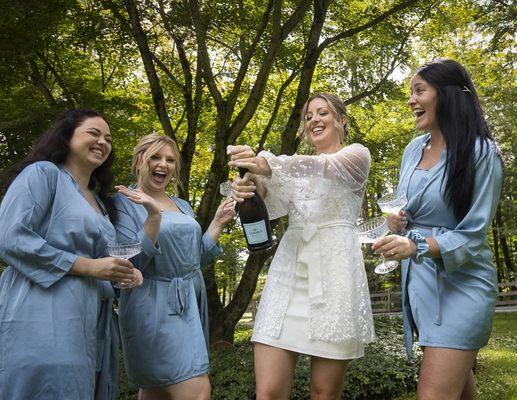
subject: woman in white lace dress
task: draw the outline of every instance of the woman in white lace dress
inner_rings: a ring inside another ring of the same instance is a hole
[[[252,196],[255,187],[267,204],[270,220],[289,214],[289,226],[282,238],[270,267],[253,330],[257,399],[289,399],[298,354],[311,355],[311,399],[340,399],[348,360],[363,357],[365,344],[374,340],[374,332],[367,281],[360,246],[352,228],[360,212],[370,165],[370,155],[368,149],[358,143],[342,147],[346,134],[346,116],[343,103],[335,96],[328,94],[316,94],[309,99],[302,110],[304,135],[315,148],[316,155],[275,156],[265,151],[255,155],[249,146],[228,146],[228,152],[231,156],[230,166],[246,168],[249,172],[242,178],[236,177],[233,183],[235,198],[239,201]]]

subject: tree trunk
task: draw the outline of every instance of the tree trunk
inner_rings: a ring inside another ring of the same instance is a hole
[[[209,319],[210,321],[210,341],[212,345],[222,341],[233,343],[233,338],[236,325],[246,310],[252,298],[255,291],[259,274],[265,262],[276,251],[276,246],[267,250],[253,253],[250,253],[244,271],[243,275],[234,294],[226,307],[216,310],[210,309]]]
[[[144,66],[150,87],[153,101],[157,115],[165,134],[175,140],[176,138],[168,114],[165,99],[158,75],[157,74],[150,49],[148,44],[147,37],[141,25],[137,7],[133,0],[125,0],[125,6],[130,18],[131,28],[133,36],[137,44]]]
[[[504,262],[505,270],[505,276],[509,276],[511,271],[514,271],[513,261],[510,253],[506,236],[504,230],[502,219],[502,214],[500,204],[497,209],[496,214],[495,223],[496,223],[499,242],[502,250]]]
[[[306,48],[306,54],[301,73],[296,99],[290,116],[282,135],[281,154],[293,154],[298,146],[297,135],[301,118],[301,108],[309,96],[311,84],[316,66],[321,53],[318,49],[318,45],[320,38],[329,4],[329,1],[314,1],[314,18],[312,23]]]

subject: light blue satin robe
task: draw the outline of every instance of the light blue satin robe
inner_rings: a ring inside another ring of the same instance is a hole
[[[413,340],[416,335],[420,346],[438,347],[469,350],[478,349],[487,344],[492,328],[492,321],[497,294],[497,275],[487,237],[487,231],[495,213],[500,196],[502,183],[502,163],[492,142],[485,143],[482,153],[479,139],[475,147],[475,181],[471,208],[464,218],[459,222],[444,198],[445,180],[442,184],[446,152],[442,152],[439,162],[429,170],[420,170],[416,168],[421,159],[424,148],[431,136],[427,134],[413,140],[405,150],[402,160],[398,193],[406,193],[409,199],[405,210],[408,215],[408,229],[416,229],[426,237],[432,236],[439,246],[441,257],[436,259],[426,257],[421,265],[407,259],[402,261],[403,320],[407,354],[411,360]]]
[[[68,274],[78,256],[97,258],[106,256],[106,242],[115,238],[115,231],[107,216],[98,214],[81,194],[75,181],[64,169],[49,162],[37,162],[26,167],[13,182],[2,201],[0,208],[0,256],[8,266],[0,278],[0,399],[5,400],[36,399],[43,400],[72,399],[76,400],[115,399],[118,394],[118,342],[111,306],[114,293],[109,282]],[[95,389],[95,377],[100,372],[98,384]]]
[[[118,213],[117,234],[119,240],[125,240],[139,238],[143,246],[143,252],[131,259],[132,263],[143,272],[144,284],[134,289],[121,291],[119,319],[126,371],[131,385],[142,388],[161,387],[175,384],[188,379],[208,373],[209,369],[208,348],[208,313],[206,293],[201,267],[213,261],[214,257],[223,251],[207,234],[202,234],[201,228],[194,218],[194,213],[189,203],[179,198],[173,198],[181,212],[162,212],[162,219],[156,248],[150,241],[143,228],[147,213],[144,207],[130,202],[125,196],[117,195],[115,199]]]

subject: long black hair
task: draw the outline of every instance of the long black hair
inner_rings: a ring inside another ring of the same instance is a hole
[[[446,143],[446,161],[443,179],[447,176],[445,191],[446,199],[451,206],[457,219],[462,219],[470,209],[474,187],[475,169],[475,150],[476,140],[480,138],[482,153],[487,140],[495,141],[483,115],[478,96],[472,81],[466,69],[455,61],[448,59],[438,59],[424,64],[415,72],[437,90],[437,109],[436,113],[439,127]]]
[[[72,109],[67,110],[58,115],[51,126],[36,142],[27,156],[15,167],[7,173],[7,187],[26,166],[38,161],[49,161],[57,165],[64,163],[70,152],[69,144],[76,128],[88,118],[98,117],[106,120],[103,114],[91,109],[85,108]],[[116,215],[112,200],[109,195],[109,191],[112,187],[113,177],[112,166],[115,158],[113,148],[106,161],[92,172],[88,186],[88,188],[95,191],[106,207],[110,220],[115,221]]]

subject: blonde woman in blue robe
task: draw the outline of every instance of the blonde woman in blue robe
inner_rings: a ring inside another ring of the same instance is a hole
[[[208,333],[208,306],[202,268],[212,262],[222,251],[218,241],[224,227],[235,215],[233,200],[227,199],[219,206],[210,225],[204,233],[195,219],[194,212],[188,201],[168,194],[166,190],[169,186],[173,192],[177,188],[181,165],[180,153],[175,141],[166,135],[150,134],[140,139],[134,150],[132,169],[137,181],[133,188],[120,188],[120,192],[114,199],[119,218],[116,224],[117,236],[122,240],[140,240],[145,250],[131,260],[144,274],[143,286],[122,293],[120,304],[120,327],[127,375],[130,383],[140,389],[140,400],[209,400],[211,391],[209,378]],[[159,219],[150,218],[148,209],[132,200],[143,195],[151,197],[158,205],[161,215]]]

